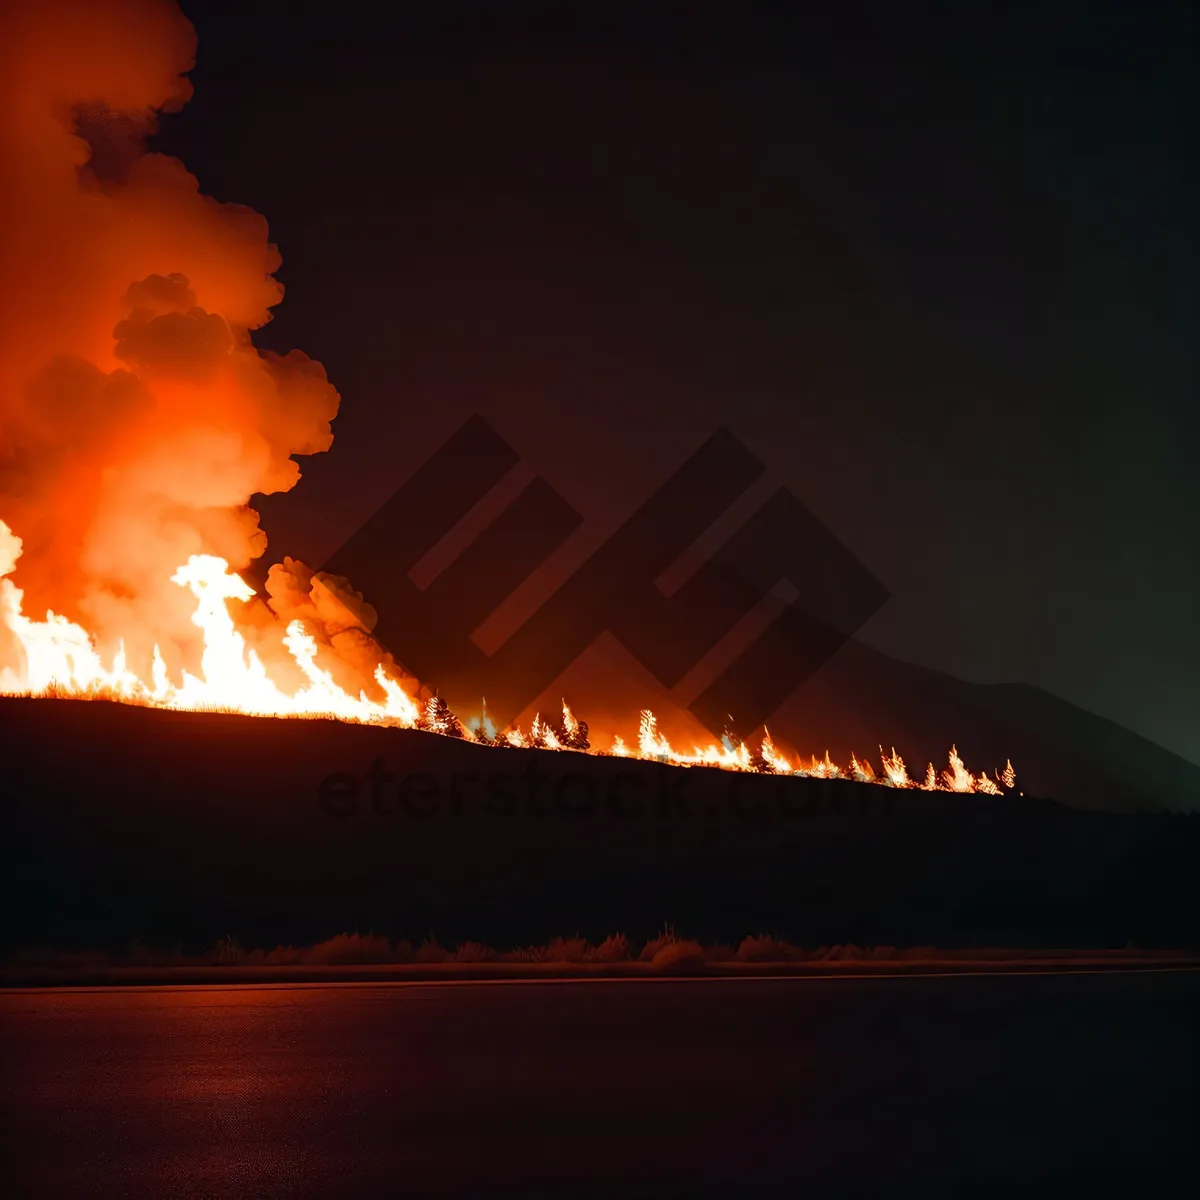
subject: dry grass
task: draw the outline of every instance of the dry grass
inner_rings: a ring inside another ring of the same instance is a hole
[[[703,967],[706,962],[706,952],[700,944],[691,940],[673,938],[660,946],[650,961],[655,968],[662,970],[676,971],[695,970]]]
[[[602,943],[595,947],[590,961],[599,963],[626,962],[630,956],[629,943],[624,934],[609,935]]]
[[[638,961],[645,962],[653,962],[659,952],[677,940],[674,925],[665,925],[662,931],[644,944],[638,957]]]
[[[245,948],[236,937],[228,936],[217,943],[201,961],[218,966],[284,966],[305,965],[322,966],[387,964],[409,960],[396,953],[404,947],[412,948],[405,942],[394,948],[387,938],[371,934],[356,933],[343,933],[309,947],[277,946],[272,950]],[[148,953],[135,960],[140,965],[183,965],[188,961],[177,954],[174,963],[166,963],[161,955],[152,955]]]
[[[496,961],[499,956],[495,950],[484,944],[474,941],[470,941],[459,944],[446,961],[457,963],[479,963]]]
[[[434,938],[428,938],[421,943],[414,955],[414,961],[419,964],[437,964],[444,963],[449,956],[449,952],[444,948]]]
[[[750,963],[781,962],[796,961],[804,955],[799,947],[771,936],[761,935],[745,937],[738,947],[735,956],[737,961]]]
[[[846,945],[835,945],[824,956],[824,961],[859,961],[867,957],[863,950],[855,945],[850,944]]]
[[[307,965],[339,965],[388,963],[396,961],[389,939],[371,934],[364,935],[343,933],[301,952],[300,961]]]
[[[529,963],[583,963],[599,961],[618,961],[627,956],[627,946],[624,954],[619,957],[597,958],[601,948],[609,947],[608,954],[612,953],[614,948],[609,945],[616,940],[610,937],[601,947],[594,947],[585,939],[576,936],[568,939],[556,937],[543,945],[531,945],[514,949],[503,956],[505,961]]]
[[[161,952],[135,942],[124,953],[27,950],[12,954],[3,965],[12,968],[44,968],[60,974],[101,971],[113,968],[232,967],[349,967],[406,964],[462,966],[481,964],[517,964],[578,967],[630,964],[656,971],[690,971],[720,964],[776,967],[788,964],[984,962],[1003,963],[1080,958],[1100,960],[1133,957],[1186,957],[1183,952],[1143,953],[1130,946],[1122,950],[1021,950],[1001,948],[938,949],[928,946],[901,948],[890,946],[862,947],[849,943],[807,950],[775,936],[761,934],[745,937],[738,946],[708,945],[678,936],[673,926],[667,926],[635,950],[624,934],[610,935],[597,945],[578,935],[504,951],[477,941],[465,941],[448,950],[431,935],[417,946],[371,933],[343,933],[308,947],[247,948],[236,936],[227,936],[202,955],[186,955],[178,948]]]

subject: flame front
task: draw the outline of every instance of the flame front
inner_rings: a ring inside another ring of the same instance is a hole
[[[144,681],[126,667],[123,647],[118,647],[112,666],[106,669],[87,631],[50,611],[41,623],[22,614],[22,593],[8,577],[20,552],[20,539],[0,520],[0,615],[16,642],[21,666],[0,669],[0,694],[100,698],[173,709],[230,711],[255,716],[326,716],[360,722],[415,726],[421,713],[416,700],[379,665],[374,675],[385,699],[376,702],[362,693],[356,698],[344,691],[326,670],[317,665],[317,641],[299,620],[290,621],[279,639],[306,682],[293,692],[282,689],[271,677],[255,649],[249,648],[230,614],[230,602],[247,603],[255,592],[217,556],[195,554],[172,577],[172,582],[190,591],[196,602],[192,620],[202,633],[203,649],[199,676],[182,669],[178,683],[170,679],[159,648],[155,645],[151,680]]]
[[[407,727],[493,744],[553,751],[578,749],[587,729],[563,701],[561,735],[539,712],[526,733],[514,727],[498,737],[487,715],[466,728],[436,696],[422,705],[379,662],[373,675],[384,699],[349,695],[318,662],[318,641],[301,620],[289,621],[279,639],[305,683],[291,690],[281,687],[239,630],[229,606],[251,602],[256,593],[219,556],[194,555],[171,576],[172,583],[190,592],[196,604],[191,618],[204,639],[199,675],[181,669],[178,682],[171,679],[159,648],[155,645],[150,681],[143,680],[128,668],[123,645],[119,645],[108,668],[85,629],[50,611],[40,623],[22,614],[22,592],[9,577],[21,552],[21,541],[0,519],[0,619],[15,643],[20,665],[0,668],[0,694],[108,700],[179,710],[232,712],[261,717],[330,717],[345,721]],[[895,787],[999,795],[1003,789],[985,774],[972,775],[954,746],[949,752],[949,767],[938,775],[930,764],[923,784],[914,784],[899,753],[880,750],[881,771],[854,753],[845,771],[829,757],[792,761],[778,748],[767,730],[756,754],[745,742],[730,736],[687,753],[676,750],[660,730],[653,711],[641,711],[636,751],[617,735],[608,754],[673,764],[856,781]],[[1007,790],[1015,787],[1015,774],[1010,761],[997,777]]]

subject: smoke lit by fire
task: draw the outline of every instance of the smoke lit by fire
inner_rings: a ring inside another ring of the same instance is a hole
[[[486,714],[466,728],[438,697],[430,697],[372,636],[377,614],[347,580],[314,572],[288,557],[270,569],[262,598],[238,574],[267,550],[252,496],[290,490],[301,476],[296,457],[328,450],[340,399],[321,366],[297,350],[283,356],[257,350],[251,340],[283,295],[273,275],[280,261],[263,218],[245,208],[206,198],[181,162],[145,150],[158,113],[177,109],[190,97],[195,34],[172,0],[9,0],[0,19],[0,265],[7,303],[0,327],[0,694],[100,698],[179,709],[221,709],[266,716],[317,716],[426,729],[495,745],[591,751],[587,727],[564,703],[561,719],[497,733]],[[947,769],[914,783],[898,753],[881,751],[880,769],[855,755],[848,766],[785,756],[767,734],[757,750],[733,738],[687,753],[672,746],[647,710],[632,747],[615,738],[610,753],[670,762],[992,794],[1015,785],[1011,764],[995,779],[970,773],[952,748]]]

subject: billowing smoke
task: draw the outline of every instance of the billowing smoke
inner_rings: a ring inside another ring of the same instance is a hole
[[[29,614],[54,609],[94,630],[101,648],[123,637],[131,664],[144,676],[155,642],[172,670],[194,658],[198,633],[189,620],[194,601],[169,576],[194,553],[218,554],[240,570],[267,549],[250,497],[289,490],[301,476],[295,457],[328,450],[340,399],[321,366],[297,350],[283,356],[257,351],[251,339],[283,294],[273,274],[280,260],[263,218],[248,209],[204,196],[182,162],[145,150],[159,113],[178,109],[190,97],[195,32],[172,0],[6,0],[0,16],[0,272],[5,302],[0,317],[0,516],[23,540],[18,575]],[[251,605],[239,617],[271,666],[281,617],[303,616],[327,648],[338,642],[350,674],[379,650],[368,635],[375,616],[343,581],[322,581],[291,560],[273,570],[269,587],[276,613]]]

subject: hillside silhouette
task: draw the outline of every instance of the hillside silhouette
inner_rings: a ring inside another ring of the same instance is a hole
[[[899,749],[914,778],[923,776],[926,762],[943,768],[950,743],[954,742],[973,771],[989,771],[1012,759],[1023,792],[1050,797],[1072,808],[1119,812],[1196,811],[1200,806],[1200,767],[1122,726],[1029,684],[978,684],[891,657],[851,638],[802,684],[768,721],[772,738],[794,758],[830,750],[835,761],[848,763],[851,752],[870,757],[879,770],[878,747]],[[637,731],[629,719],[643,705],[652,708],[674,743],[684,747],[713,737],[610,635],[605,635],[521,716],[526,725],[537,708],[553,712],[564,694],[597,730],[620,729],[626,737]],[[466,709],[471,697],[451,696]]]
[[[790,724],[828,736],[836,753],[842,743],[861,742],[866,730],[877,729],[909,746],[939,765],[947,737],[952,737],[968,761],[985,765],[1011,758],[1028,789],[1074,807],[1134,811],[1165,809],[1189,813],[1200,808],[1200,766],[1113,722],[1034,686],[1020,683],[974,684],[937,671],[895,659],[852,639],[798,692],[780,714]]]
[[[0,698],[6,757],[0,792],[6,834],[0,856],[5,895],[4,948],[122,949],[131,942],[201,949],[228,935],[261,946],[315,942],[349,929],[415,939],[432,932],[446,944],[475,939],[510,947],[569,930],[598,940],[616,931],[643,937],[669,920],[688,937],[735,942],[753,929],[801,944],[1081,947],[1186,947],[1196,940],[1200,816],[1082,811],[1027,795],[980,796],[711,770],[570,753],[489,748],[416,730],[381,729],[335,722],[173,712],[106,703]]]

